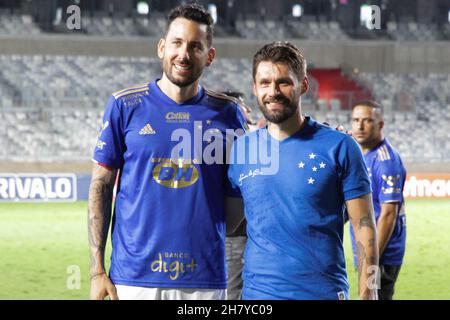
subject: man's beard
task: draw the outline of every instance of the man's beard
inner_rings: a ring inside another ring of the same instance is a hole
[[[199,79],[201,75],[201,71],[196,71],[194,67],[190,70],[190,74],[186,77],[178,78],[174,77],[172,73],[173,68],[175,68],[170,61],[168,61],[163,63],[163,71],[169,80],[174,84],[179,87],[185,87],[189,86]],[[184,61],[181,63],[188,64],[192,67],[192,66],[188,61]]]
[[[295,99],[292,101],[290,101],[282,95],[279,95],[271,99],[268,99],[264,101],[259,101],[260,108],[266,120],[269,122],[277,124],[281,123],[285,121],[291,117],[297,112],[298,108],[298,100],[296,103]],[[281,103],[285,106],[281,110],[269,111],[266,105],[273,102]]]

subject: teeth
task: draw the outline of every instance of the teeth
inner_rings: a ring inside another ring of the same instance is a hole
[[[174,65],[176,69],[181,70],[189,70],[189,66],[186,66]]]

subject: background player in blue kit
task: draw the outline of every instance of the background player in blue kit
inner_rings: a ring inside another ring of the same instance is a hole
[[[237,139],[233,146],[231,161],[228,174],[234,188],[240,192],[244,200],[248,239],[245,253],[243,299],[348,299],[348,286],[343,248],[344,204],[348,209],[349,216],[355,229],[358,250],[359,294],[361,299],[375,299],[377,292],[370,280],[378,266],[378,252],[371,196],[370,182],[361,152],[353,138],[319,123],[301,113],[301,95],[308,90],[308,81],[306,77],[306,61],[298,48],[287,42],[275,42],[265,46],[256,53],[253,60],[254,91],[268,126]],[[278,171],[272,173],[261,159],[261,146],[274,145],[278,158]],[[246,160],[238,162],[239,157]]]
[[[91,256],[91,299],[102,299],[108,295],[114,299],[224,299],[226,294],[225,229],[225,199],[227,184],[225,159],[222,163],[206,164],[202,157],[209,144],[218,143],[224,150],[228,139],[218,140],[218,135],[223,138],[226,129],[242,129],[245,125],[245,120],[235,100],[199,87],[199,79],[205,67],[210,66],[215,56],[215,50],[212,46],[212,31],[213,19],[200,5],[186,4],[175,8],[169,15],[167,35],[158,43],[158,55],[162,61],[163,74],[161,79],[116,92],[109,100],[104,115],[104,123],[93,156],[94,166],[89,195],[89,233]],[[108,277],[104,264],[104,253],[110,220],[114,180],[119,169],[119,175],[112,227],[112,248],[111,265]],[[203,132],[216,133],[207,139],[203,136]],[[200,146],[196,145],[196,136],[200,135]]]
[[[362,148],[366,165],[368,169],[373,191],[373,202],[377,227],[381,275],[381,287],[379,291],[379,298],[383,300],[391,300],[393,296],[395,283],[401,268],[405,251],[406,233],[406,218],[405,214],[403,192],[406,176],[406,172],[399,154],[391,145],[383,134],[384,121],[381,105],[374,101],[362,101],[355,104],[352,111],[352,130],[355,138]],[[355,252],[355,245],[353,227],[351,231],[352,244]]]

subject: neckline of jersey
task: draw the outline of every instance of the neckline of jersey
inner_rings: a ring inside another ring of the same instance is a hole
[[[199,85],[198,91],[196,95],[189,99],[181,103],[177,103],[177,102],[173,100],[163,92],[157,84],[157,81],[161,80],[158,77],[157,79],[150,83],[150,92],[154,92],[158,97],[160,99],[167,103],[180,107],[181,106],[185,106],[194,105],[198,103],[203,97],[204,95],[204,91],[203,87]]]
[[[383,138],[376,146],[368,151],[364,156],[367,156],[377,151],[381,146],[385,144],[386,140],[386,138]]]
[[[267,131],[267,135],[271,138],[270,139],[275,141],[279,143],[280,144],[284,144],[299,136],[300,136],[313,126],[315,122],[316,121],[309,116],[305,116],[304,119],[305,124],[299,129],[291,135],[287,137],[282,140],[275,139],[270,133],[268,130],[267,124],[263,129]]]

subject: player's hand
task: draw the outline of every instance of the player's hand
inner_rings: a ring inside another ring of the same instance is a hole
[[[351,136],[352,136],[352,131],[346,131],[344,127],[342,125],[338,125],[336,128],[337,131],[345,132],[347,134]]]
[[[257,122],[257,128],[259,129],[263,128],[267,125],[267,121],[263,118],[261,119]]]
[[[104,300],[108,295],[111,300],[119,300],[117,294],[116,288],[108,276],[104,273],[96,276],[91,279],[90,298],[92,300]]]

